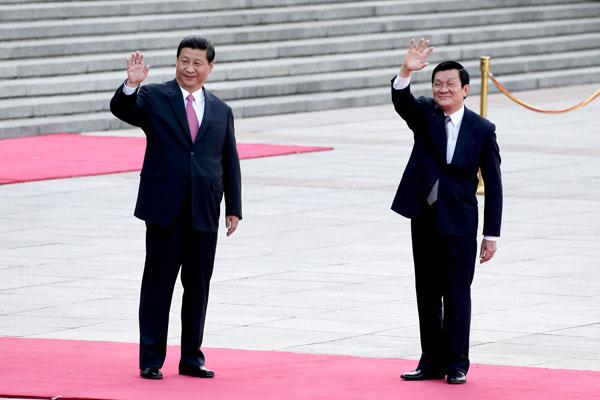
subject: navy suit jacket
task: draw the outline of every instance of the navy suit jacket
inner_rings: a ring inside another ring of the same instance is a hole
[[[140,87],[134,94],[127,96],[122,91],[123,84],[117,89],[110,103],[111,112],[121,120],[143,129],[147,142],[140,180],[135,216],[150,223],[164,225],[171,223],[178,214],[186,196],[190,196],[193,227],[199,231],[217,232],[219,223],[220,205],[224,194],[226,215],[242,216],[241,203],[241,173],[234,132],[234,122],[231,108],[221,100],[205,89],[205,111],[196,139],[192,142],[186,117],[182,92],[175,79],[161,84],[150,84]]]
[[[476,194],[478,179],[477,173],[480,168],[485,186],[484,220],[483,235],[500,236],[502,208],[502,190],[499,149],[497,144],[494,124],[466,108],[461,125],[454,154],[450,165],[446,159],[446,147],[447,143],[444,112],[437,107],[433,99],[428,97],[415,98],[410,91],[410,85],[402,90],[394,90],[392,80],[392,100],[396,111],[405,121],[414,134],[414,143],[412,151],[392,205],[391,209],[408,218],[418,216],[427,206],[427,198],[435,182],[439,179],[438,198],[436,203],[438,228],[445,234],[476,238],[478,223],[478,204]]]

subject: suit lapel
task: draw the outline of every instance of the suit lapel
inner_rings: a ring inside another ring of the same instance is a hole
[[[458,135],[455,150],[452,159],[452,163],[459,159],[468,146],[472,139],[474,132],[472,128],[472,124],[474,120],[474,113],[465,107],[465,109]]]
[[[434,144],[435,148],[435,152],[443,164],[447,163],[446,162],[446,156],[447,138],[445,122],[445,116],[443,112],[436,106],[434,115],[435,127],[436,127],[435,132],[433,139]]]
[[[179,131],[187,135],[187,140],[191,142],[191,137],[188,124],[187,119],[185,112],[185,107],[181,90],[176,80],[171,81],[167,82],[168,91],[167,92],[168,102],[174,115],[178,125],[181,127]]]
[[[205,101],[205,105],[203,117],[200,125],[199,130],[194,143],[198,143],[200,139],[206,132],[210,123],[211,118],[214,114],[214,100],[212,94],[207,90],[203,88]]]

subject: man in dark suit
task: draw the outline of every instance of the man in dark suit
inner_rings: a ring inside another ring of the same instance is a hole
[[[215,373],[205,367],[205,358],[201,348],[209,290],[215,255],[221,202],[224,194],[227,236],[233,234],[241,217],[241,175],[234,131],[234,122],[231,108],[203,87],[204,83],[212,69],[216,50],[208,40],[198,37],[186,37],[181,42],[177,50],[175,79],[161,84],[140,85],[146,78],[149,71],[140,52],[132,53],[127,62],[127,79],[116,91],[110,105],[112,113],[121,120],[144,129],[147,143],[141,175],[135,216],[146,222],[146,257],[141,290],[139,314],[140,338],[140,376],[149,379],[162,379],[161,370],[166,354],[169,311],[176,279],[180,268],[183,288],[180,374],[211,379]]]
[[[402,374],[404,380],[442,379],[447,375],[447,382],[453,384],[465,383],[469,365],[468,353],[471,310],[470,290],[476,262],[477,246],[478,210],[476,194],[480,169],[485,185],[485,197],[483,238],[480,250],[480,263],[486,262],[494,256],[500,231],[502,207],[502,190],[499,153],[494,125],[465,107],[464,100],[469,92],[469,75],[462,65],[453,61],[442,62],[434,70],[432,76],[433,98],[424,97],[416,98],[410,92],[410,77],[412,72],[422,70],[427,64],[426,59],[434,51],[427,40],[411,41],[398,76],[392,80],[392,99],[395,109],[414,133],[414,145],[391,209],[410,219],[422,355],[416,370]]]

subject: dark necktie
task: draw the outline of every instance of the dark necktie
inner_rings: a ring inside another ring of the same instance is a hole
[[[439,178],[434,184],[427,198],[427,202],[430,206],[431,205],[436,202],[438,197],[438,194]],[[451,118],[448,116],[445,117],[445,121],[446,139],[448,140],[449,135],[448,128],[448,123],[451,122]]]

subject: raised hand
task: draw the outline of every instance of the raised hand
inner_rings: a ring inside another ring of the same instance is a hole
[[[141,52],[137,51],[129,56],[127,60],[127,85],[131,87],[137,87],[140,83],[144,81],[148,75],[150,66],[146,66],[144,62],[144,56]]]
[[[400,72],[400,75],[405,77],[409,76],[411,72],[420,70],[424,68],[429,64],[426,60],[434,50],[434,48],[430,46],[430,41],[427,39],[421,38],[417,41],[413,38],[411,38],[407,52],[403,60]]]

